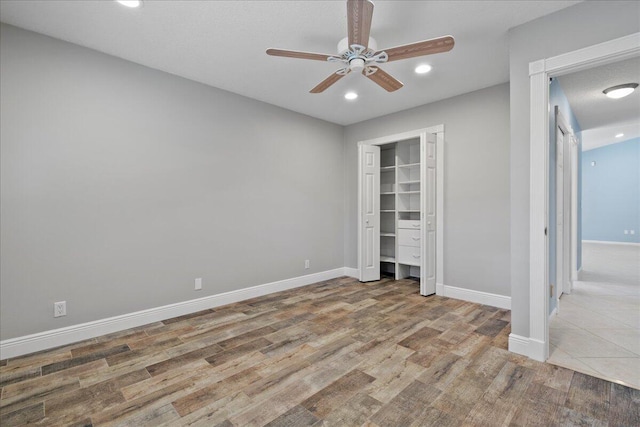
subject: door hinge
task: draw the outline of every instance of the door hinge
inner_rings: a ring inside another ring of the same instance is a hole
[[[553,297],[554,295],[554,285],[552,284],[550,284],[550,297]]]
[[[544,235],[547,236],[548,234],[548,230],[546,226],[544,230]]]

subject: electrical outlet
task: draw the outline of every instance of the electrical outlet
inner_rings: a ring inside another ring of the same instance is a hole
[[[54,302],[54,317],[57,317],[66,316],[66,301],[62,301],[58,302]]]
[[[624,234],[627,235],[629,234],[629,230],[624,230]]]
[[[195,290],[201,290],[202,288],[202,278],[196,278],[195,281]]]
[[[635,235],[635,230],[630,230],[630,234],[633,235]]]
[[[310,267],[310,260],[305,260],[304,268],[307,269],[311,268]]]

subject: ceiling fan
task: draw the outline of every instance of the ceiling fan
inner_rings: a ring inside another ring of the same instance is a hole
[[[321,93],[342,78],[351,72],[359,72],[386,90],[392,92],[403,87],[402,83],[381,69],[377,64],[449,51],[454,47],[454,40],[452,36],[446,36],[400,46],[378,51],[375,40],[370,37],[370,33],[374,4],[369,0],[347,0],[348,37],[338,42],[338,54],[334,55],[276,49],[271,48],[266,51],[267,55],[334,62],[343,66],[312,89],[309,93]]]

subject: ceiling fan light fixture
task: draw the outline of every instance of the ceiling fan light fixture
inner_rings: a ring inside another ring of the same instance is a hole
[[[637,87],[638,87],[638,83],[627,83],[607,88],[602,92],[608,97],[614,99],[619,99],[627,96],[634,92]]]
[[[624,133],[619,133],[615,135],[615,138],[620,138],[624,136]]]
[[[350,91],[351,92],[347,92],[344,96],[345,99],[349,100],[353,100],[357,99],[358,95],[356,92]]]
[[[119,3],[129,8],[136,8],[141,6],[142,4],[142,0],[115,0]]]
[[[357,72],[361,72],[365,67],[365,60],[361,58],[355,58],[349,61],[349,69],[352,71]]]
[[[424,74],[429,73],[432,69],[432,67],[430,65],[426,64],[421,64],[416,67],[414,71],[415,71],[416,74]]]

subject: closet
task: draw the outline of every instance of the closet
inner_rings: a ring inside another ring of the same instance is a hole
[[[420,282],[421,294],[426,295],[435,293],[436,217],[436,134],[415,131],[395,140],[391,137],[361,142],[359,146],[359,277],[361,281],[375,281],[384,276],[396,279],[415,278]]]

